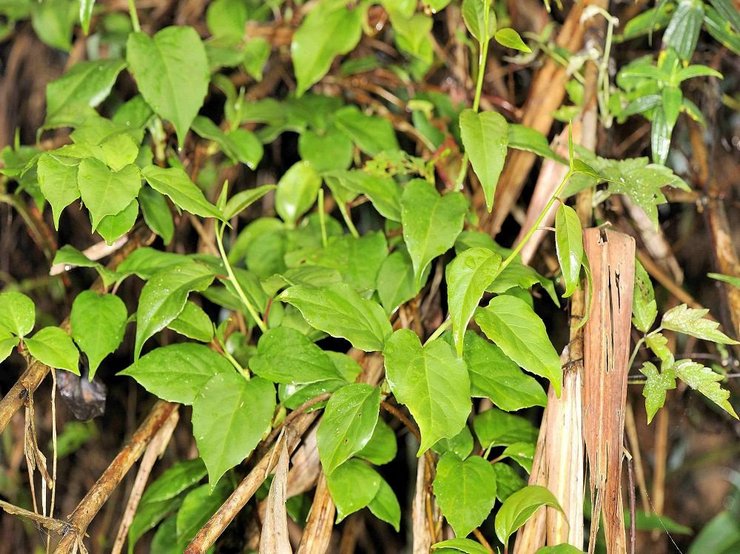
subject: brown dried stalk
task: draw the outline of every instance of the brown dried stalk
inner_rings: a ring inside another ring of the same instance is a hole
[[[291,554],[292,550],[289,539],[287,514],[286,507],[287,480],[289,464],[289,455],[285,441],[280,441],[279,455],[274,478],[271,484],[266,504],[266,510],[264,522],[260,536],[260,554],[280,553]]]
[[[626,548],[621,492],[621,467],[631,323],[631,313],[634,277],[635,242],[632,238],[621,233],[602,229],[589,229],[584,232],[585,248],[593,276],[593,299],[592,308],[584,333],[584,434],[589,465],[592,502],[593,508],[589,552],[593,552],[600,517],[603,513],[606,546],[608,552],[625,552]]]
[[[180,405],[162,401],[158,401],[154,406],[147,417],[133,435],[129,443],[118,454],[95,484],[88,492],[68,518],[69,529],[55,550],[55,554],[66,554],[77,550],[78,543],[82,538],[92,520],[134,464],[144,452],[147,446],[162,426],[164,426]]]
[[[336,508],[329,492],[325,474],[321,471],[319,478],[310,514],[299,545],[298,554],[322,554],[328,551],[332,533]]]

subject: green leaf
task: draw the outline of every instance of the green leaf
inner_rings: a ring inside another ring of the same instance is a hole
[[[712,518],[703,528],[691,544],[688,550],[688,554],[704,554],[708,553],[719,554],[732,554],[740,548],[740,522],[738,522],[737,516],[729,510],[724,510]]]
[[[657,316],[657,308],[653,286],[649,276],[640,262],[636,259],[635,266],[635,276],[633,300],[632,314],[632,321],[634,326],[643,333],[647,333],[652,326]]]
[[[488,212],[492,210],[497,183],[504,164],[507,152],[508,136],[508,125],[505,119],[499,113],[490,111],[478,113],[466,108],[460,115],[460,128],[463,145],[469,157],[472,167],[479,179],[484,192]]]
[[[682,304],[671,309],[664,314],[662,319],[661,326],[665,329],[671,330],[682,333],[701,339],[715,342],[721,344],[739,344],[738,342],[728,337],[718,329],[720,324],[718,322],[703,318],[710,310],[688,308],[687,304]]]
[[[472,453],[474,446],[474,440],[471,432],[467,424],[457,435],[449,439],[441,439],[432,447],[433,451],[441,455],[451,451],[461,459],[465,459]]]
[[[392,313],[398,306],[415,297],[418,292],[415,282],[413,264],[406,250],[396,250],[384,260],[378,272],[376,288],[382,305],[387,313]]]
[[[583,551],[569,544],[564,543],[559,545],[543,547],[537,550],[536,554],[583,554]]]
[[[727,283],[736,288],[740,288],[740,277],[738,277],[727,275],[715,273],[708,273],[707,276],[713,279],[721,281]]]
[[[503,46],[526,53],[531,53],[532,51],[524,42],[519,34],[513,28],[502,28],[497,30],[494,37],[497,42]]]
[[[107,138],[100,143],[100,150],[102,157],[101,159],[114,171],[119,171],[129,164],[134,164],[138,158],[140,145],[131,138],[131,136],[125,133],[117,133]]]
[[[676,388],[675,375],[673,368],[668,368],[660,372],[655,365],[649,362],[644,362],[639,371],[647,378],[642,394],[645,398],[646,411],[648,424],[650,423],[658,409],[662,408],[665,402],[667,390],[671,390]]]
[[[199,452],[207,468],[211,487],[215,486],[219,479],[225,472],[241,462],[253,451],[270,425],[275,407],[275,395],[274,386],[269,382],[258,377],[248,380],[232,371],[217,374],[210,379],[193,401],[193,432]]]
[[[446,279],[448,287],[448,307],[452,324],[452,330],[456,349],[458,356],[462,356],[466,328],[489,284],[493,281],[499,270],[502,259],[499,255],[486,248],[474,247],[466,250],[453,259],[446,269]]]
[[[102,360],[109,354],[115,351],[123,340],[128,314],[124,303],[118,296],[111,294],[100,295],[92,291],[84,291],[75,298],[70,315],[71,335],[81,350],[87,355],[90,371],[88,379],[92,380]]]
[[[97,228],[98,234],[103,237],[108,245],[112,244],[126,233],[131,230],[135,223],[139,212],[139,206],[137,200],[133,200],[124,210],[117,214],[105,216],[101,220]]]
[[[19,344],[20,338],[12,335],[8,332],[6,332],[4,328],[0,327],[0,362],[1,362],[8,358],[12,352],[15,347]]]
[[[419,426],[421,434],[420,455],[440,439],[455,437],[463,427],[471,410],[469,377],[464,361],[456,356],[451,346],[442,340],[436,340],[422,346],[417,335],[412,330],[402,329],[395,332],[388,341],[383,352],[385,358],[386,378],[397,400],[407,406]]]
[[[476,528],[487,518],[493,507],[496,500],[496,476],[492,466],[488,461],[479,456],[472,456],[464,461],[451,453],[446,453],[439,461],[437,465],[437,472],[433,484],[435,496],[443,514],[452,527],[458,537],[465,537]]]
[[[198,531],[218,509],[223,503],[232,491],[232,484],[227,480],[223,480],[216,486],[203,485],[188,492],[179,508],[176,518],[176,532],[178,547],[184,548],[195,536]]]
[[[119,373],[133,378],[150,393],[165,400],[190,405],[209,380],[217,374],[233,372],[233,368],[227,359],[205,346],[194,343],[181,343],[158,348],[153,350]]]
[[[206,22],[208,29],[213,36],[219,38],[224,38],[235,41],[240,41],[244,35],[244,28],[249,16],[248,4],[240,0],[214,0],[208,7],[206,14]]]
[[[505,355],[499,347],[470,330],[466,335],[464,354],[470,377],[471,385],[471,395],[475,397],[489,397],[497,407],[506,411],[514,411],[533,406],[546,406],[547,396],[538,381],[521,370],[518,365]]]
[[[535,451],[535,444],[532,442],[516,442],[506,447],[500,457],[501,459],[508,458],[514,461],[528,473],[531,473]]]
[[[396,532],[399,531],[401,512],[400,506],[393,490],[387,482],[381,478],[377,493],[373,499],[368,505],[368,509],[378,518],[392,525]]]
[[[495,520],[495,527],[496,535],[503,544],[507,545],[511,535],[528,521],[531,516],[542,506],[548,506],[562,511],[555,497],[545,487],[530,485],[512,494],[503,504],[497,513]]]
[[[432,184],[415,178],[406,185],[402,197],[402,212],[403,236],[413,263],[417,286],[421,285],[422,274],[432,259],[444,253],[454,245],[455,240],[462,229],[468,202],[460,192],[454,192],[441,196]]]
[[[208,343],[214,338],[214,325],[207,313],[198,305],[188,300],[177,318],[168,325],[169,328],[186,337],[202,342]]]
[[[165,245],[170,244],[174,235],[174,223],[170,208],[164,196],[160,193],[150,187],[143,187],[140,191],[138,197],[144,220],[151,230],[162,238]]]
[[[730,391],[721,388],[719,382],[725,377],[715,372],[711,368],[707,367],[688,359],[677,360],[673,368],[675,375],[693,389],[699,392],[738,420],[738,416],[729,401]]]
[[[336,179],[340,186],[356,194],[362,194],[369,198],[376,210],[384,217],[393,221],[401,222],[401,191],[397,183],[391,178],[372,175],[363,171],[355,170],[351,171],[334,171],[324,176],[328,184]]]
[[[256,354],[250,359],[249,364],[251,370],[258,375],[273,382],[289,384],[302,384],[341,378],[328,355],[303,334],[292,328],[281,326],[269,330],[260,337]]]
[[[534,443],[537,438],[538,431],[529,421],[522,417],[507,413],[495,408],[490,408],[474,418],[473,427],[481,445],[485,449],[501,446],[509,446],[517,443],[526,442]]]
[[[531,152],[543,157],[564,163],[568,162],[553,151],[548,142],[547,137],[538,131],[529,127],[519,124],[508,124],[508,147]]]
[[[347,135],[334,127],[332,127],[323,134],[309,130],[305,131],[300,135],[298,147],[301,158],[311,163],[320,173],[336,170],[345,170],[352,164],[353,148],[353,143]]]
[[[515,469],[505,463],[493,463],[494,472],[496,473],[497,487],[497,497],[502,503],[512,494],[526,486],[526,482]]]
[[[162,475],[148,486],[141,498],[140,506],[147,503],[158,502],[176,497],[182,492],[199,482],[207,473],[204,463],[200,458],[196,458],[175,463],[174,465],[163,472]]]
[[[348,106],[337,111],[334,115],[334,122],[338,129],[345,133],[362,151],[371,156],[375,156],[384,151],[390,151],[399,149],[393,126],[387,118],[367,115],[354,106]]]
[[[645,337],[646,344],[661,361],[664,367],[672,367],[675,361],[674,356],[671,350],[668,346],[667,338],[656,330]]]
[[[94,231],[105,216],[118,214],[127,208],[138,195],[141,184],[141,175],[136,165],[128,165],[119,171],[112,171],[101,161],[91,158],[80,161],[78,173],[78,187],[83,201],[90,213]]]
[[[462,13],[465,24],[469,32],[480,43],[486,42],[492,38],[496,27],[496,18],[490,0],[463,0],[462,7]]]
[[[182,497],[176,497],[156,502],[141,502],[138,507],[134,518],[129,529],[128,534],[129,554],[134,554],[134,547],[137,542],[146,532],[155,527],[168,516],[176,511],[182,503]],[[173,536],[171,540],[174,542],[174,537],[175,531],[174,527],[175,521],[175,515],[158,527],[157,536],[161,529],[166,527],[171,519],[173,526]],[[153,547],[151,552],[156,552]]]
[[[388,249],[385,237],[382,232],[369,232],[358,238],[348,234],[330,238],[326,247],[307,259],[308,263],[335,269],[340,272],[343,281],[362,294],[375,290],[376,282],[380,267],[388,255]]]
[[[335,337],[342,337],[348,340],[354,347],[367,352],[382,350],[385,342],[392,332],[391,326],[381,306],[375,302],[363,298],[346,284],[341,283],[319,288],[304,286],[293,286],[286,290],[277,298],[296,307],[311,326]]]
[[[363,13],[361,9],[348,10],[347,8],[326,3],[317,5],[305,18],[293,36],[291,51],[297,82],[296,94],[300,96],[327,73],[334,58],[338,55],[350,52],[357,44],[361,38]]]
[[[130,69],[136,80],[139,90],[146,101],[159,116],[172,122],[175,128],[180,146],[184,144],[186,134],[203,103],[206,95],[210,78],[207,58],[203,43],[194,28],[173,26],[162,29],[152,38],[141,32],[129,33],[126,49],[126,58]]]
[[[259,187],[242,191],[232,196],[228,201],[224,210],[224,219],[228,220],[236,216],[255,202],[260,199],[268,193],[277,187],[274,185],[264,185]]]
[[[357,457],[364,459],[375,465],[383,465],[395,459],[397,452],[397,443],[395,434],[389,425],[379,418],[372,435],[370,439],[364,447],[356,453]]]
[[[478,542],[465,538],[455,538],[439,542],[432,545],[432,550],[435,551],[439,550],[444,551],[450,550],[462,552],[468,554],[489,554],[489,550],[484,547]]]
[[[652,121],[651,132],[651,148],[653,161],[658,164],[665,164],[667,160],[670,147],[672,128],[668,124],[663,110],[656,110]]]
[[[79,352],[75,346],[70,336],[62,329],[58,327],[46,327],[37,332],[33,337],[24,339],[25,345],[32,357],[38,360],[45,365],[55,368],[67,370],[77,375],[80,375],[78,366],[79,362]]]
[[[221,219],[222,215],[214,205],[207,201],[201,190],[190,179],[181,168],[161,168],[153,165],[143,168],[142,174],[150,186],[157,191],[167,196],[180,208],[193,214],[205,217],[213,217]]]
[[[213,141],[217,143],[234,164],[238,162],[243,163],[252,169],[256,168],[263,156],[263,145],[256,136],[245,129],[237,128],[229,132],[224,132],[208,118],[201,116],[196,116],[192,123],[192,128],[199,136]]]
[[[45,152],[38,158],[37,172],[39,185],[44,196],[51,205],[55,229],[59,228],[59,219],[62,211],[80,196],[77,178],[78,168],[78,161],[70,158],[60,157]]]
[[[210,285],[214,278],[213,270],[204,265],[193,261],[189,261],[168,268],[153,275],[149,281],[145,284],[140,294],[137,312],[137,324],[134,357],[138,359],[143,345],[146,340],[168,325],[182,312],[188,296],[191,291],[203,291]]]
[[[480,309],[474,319],[486,335],[490,339],[509,357],[527,371],[549,379],[555,388],[556,394],[560,394],[562,375],[560,360],[548,336],[543,322],[526,302],[518,298],[506,295],[493,298],[486,308]]]
[[[304,215],[316,202],[317,194],[321,185],[321,178],[311,164],[305,161],[300,161],[293,165],[283,176],[278,183],[275,198],[275,209],[282,219],[292,228],[300,217]]]
[[[95,0],[79,0],[80,7],[79,8],[79,16],[82,28],[85,35],[87,36],[89,33],[90,22],[92,17],[93,9],[95,4]]]
[[[126,67],[126,62],[122,60],[98,60],[77,63],[61,77],[50,83],[46,89],[46,118],[44,124],[45,128],[76,125],[84,119],[86,114],[91,113],[93,108],[102,103],[108,96],[121,70]]]
[[[329,475],[339,466],[345,462],[367,445],[371,438],[377,423],[380,404],[380,389],[370,385],[357,383],[347,385],[333,393],[326,406],[324,415],[319,425],[316,437],[322,466],[325,473]]]
[[[340,466],[327,477],[328,488],[337,508],[337,524],[349,515],[369,505],[378,493],[382,479],[379,474],[365,463],[356,459],[351,459]]]
[[[33,301],[26,295],[22,293],[14,291],[0,293],[0,330],[5,329],[16,336],[23,337],[32,331],[35,324],[35,306]]]
[[[47,45],[68,52],[71,48],[71,38],[73,29],[77,16],[77,9],[75,3],[65,0],[48,0],[38,3],[31,3],[32,19],[33,28],[37,36]]]
[[[673,128],[676,122],[682,105],[683,97],[681,90],[678,86],[665,86],[662,91],[662,105],[663,113],[667,123],[668,128]]]
[[[565,291],[562,297],[570,297],[578,287],[580,282],[580,273],[583,257],[583,234],[580,221],[574,209],[562,203],[556,214],[555,226],[556,251],[565,284]]]
[[[672,47],[682,60],[686,61],[690,60],[695,50],[702,24],[704,14],[703,3],[692,0],[681,0],[672,16],[667,28],[663,36],[663,43],[665,47]]]

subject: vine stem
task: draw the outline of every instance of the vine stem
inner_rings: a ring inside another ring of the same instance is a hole
[[[222,237],[224,232],[225,224],[222,224],[216,235],[216,240],[219,252],[226,269],[229,277],[240,299],[248,311],[250,315],[255,321],[263,334],[267,331],[267,326],[262,320],[257,311],[245,294],[235,275],[224,249]]]
[[[128,0],[128,6],[130,18],[132,23],[132,27],[135,32],[141,32],[140,24],[135,4],[135,0]]]

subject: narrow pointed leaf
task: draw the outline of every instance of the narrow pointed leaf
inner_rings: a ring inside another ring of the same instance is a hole
[[[59,228],[59,220],[62,210],[80,197],[78,182],[78,160],[53,155],[45,152],[39,157],[37,168],[39,185],[44,196],[52,208],[53,218],[55,229]]]
[[[555,226],[556,251],[565,284],[565,291],[562,297],[570,297],[578,287],[580,282],[580,273],[583,257],[583,234],[579,218],[574,209],[562,203],[556,214]]]

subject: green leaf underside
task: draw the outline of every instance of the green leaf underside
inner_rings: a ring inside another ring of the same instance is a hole
[[[233,372],[234,369],[227,359],[204,345],[193,343],[182,343],[156,348],[119,373],[133,378],[149,392],[165,400],[190,405],[212,377],[221,373]]]
[[[209,479],[212,489],[224,473],[244,460],[258,444],[272,419],[275,406],[275,395],[274,386],[269,382],[258,377],[246,380],[235,371],[218,373],[209,380],[194,399],[192,420],[193,432],[200,455],[208,470]]]
[[[371,438],[377,423],[380,404],[380,389],[370,385],[357,383],[348,385],[336,391],[329,400],[326,406],[324,414],[317,431],[317,442],[322,466],[326,474],[330,474],[339,466],[345,462],[367,445]]]
[[[452,347],[442,340],[436,340],[424,346],[420,344],[418,336],[410,330],[402,329],[395,332],[389,340],[384,351],[387,380],[397,400],[407,406],[419,426],[422,438],[418,454],[420,455],[440,439],[455,437],[464,426],[471,408],[469,378],[464,361],[456,356]]]
[[[486,308],[480,309],[474,319],[486,335],[490,339],[509,357],[527,371],[549,379],[555,388],[556,394],[560,394],[562,376],[560,360],[548,336],[543,322],[522,299],[504,295],[493,298]]]
[[[728,337],[718,329],[720,324],[704,317],[708,313],[708,309],[696,309],[690,308],[685,304],[683,304],[671,309],[663,315],[662,322],[662,328],[672,330],[702,339],[711,341],[722,344],[738,344],[738,342]]]
[[[437,465],[437,472],[434,482],[434,493],[443,514],[452,527],[458,537],[465,537],[482,523],[491,511],[496,500],[496,475],[491,464],[481,456],[473,456],[464,461],[452,453],[446,453],[439,461]]]

